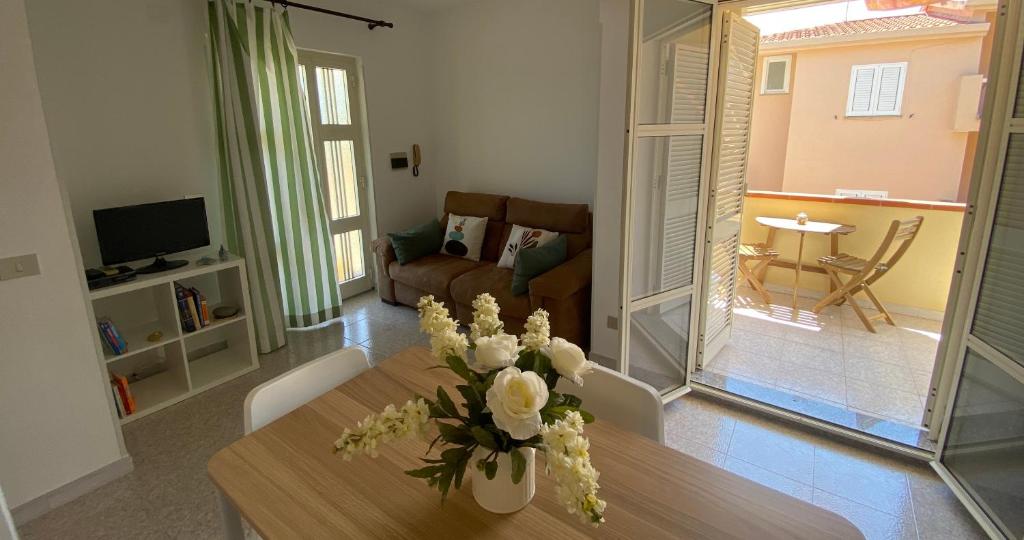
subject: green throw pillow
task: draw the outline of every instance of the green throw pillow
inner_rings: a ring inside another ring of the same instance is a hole
[[[517,296],[527,293],[529,289],[529,281],[533,278],[542,274],[562,264],[567,258],[567,237],[561,234],[559,237],[539,247],[524,249],[519,251],[514,267],[511,288],[512,293]]]
[[[434,219],[430,222],[398,233],[388,233],[395,251],[396,257],[400,265],[404,265],[423,256],[438,252],[442,247],[444,231],[438,220]]]

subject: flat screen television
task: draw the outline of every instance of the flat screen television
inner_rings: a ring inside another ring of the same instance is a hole
[[[187,265],[185,260],[165,260],[163,256],[209,245],[210,241],[204,199],[199,197],[169,201],[95,210],[93,214],[103,265],[112,265],[154,257],[155,261],[150,265],[137,269],[138,273],[155,273]]]

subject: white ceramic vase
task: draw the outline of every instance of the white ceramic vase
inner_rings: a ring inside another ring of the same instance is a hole
[[[470,463],[472,488],[473,495],[478,504],[486,510],[494,513],[505,514],[515,512],[525,507],[532,499],[535,493],[535,458],[536,450],[532,448],[520,448],[519,450],[526,459],[526,468],[523,476],[518,484],[513,483],[511,476],[511,459],[508,453],[499,453],[497,457],[498,468],[495,478],[488,480],[484,472],[476,468],[477,461],[486,457],[490,454],[490,450],[479,446],[475,451]]]

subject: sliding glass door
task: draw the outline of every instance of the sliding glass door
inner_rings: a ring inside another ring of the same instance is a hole
[[[703,237],[703,200],[706,196],[707,130],[712,105],[709,101],[714,3],[695,0],[638,0],[634,5],[628,173],[623,195],[624,235],[622,284],[622,332],[621,369],[630,376],[647,382],[665,394],[685,385],[689,363],[695,353],[692,325],[697,310],[693,300]]]

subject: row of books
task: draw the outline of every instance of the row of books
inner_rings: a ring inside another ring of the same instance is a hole
[[[120,355],[127,351],[127,343],[123,338],[112,321],[108,318],[104,318],[99,320],[97,324],[102,341],[111,352],[116,355]]]
[[[209,311],[206,298],[195,287],[187,288],[176,282],[174,284],[176,293],[179,313],[183,331],[188,332],[193,332],[209,325],[210,321]]]
[[[125,376],[110,372],[111,377],[110,382],[117,411],[119,418],[123,418],[136,412],[137,406],[134,398],[131,392],[127,378]]]

